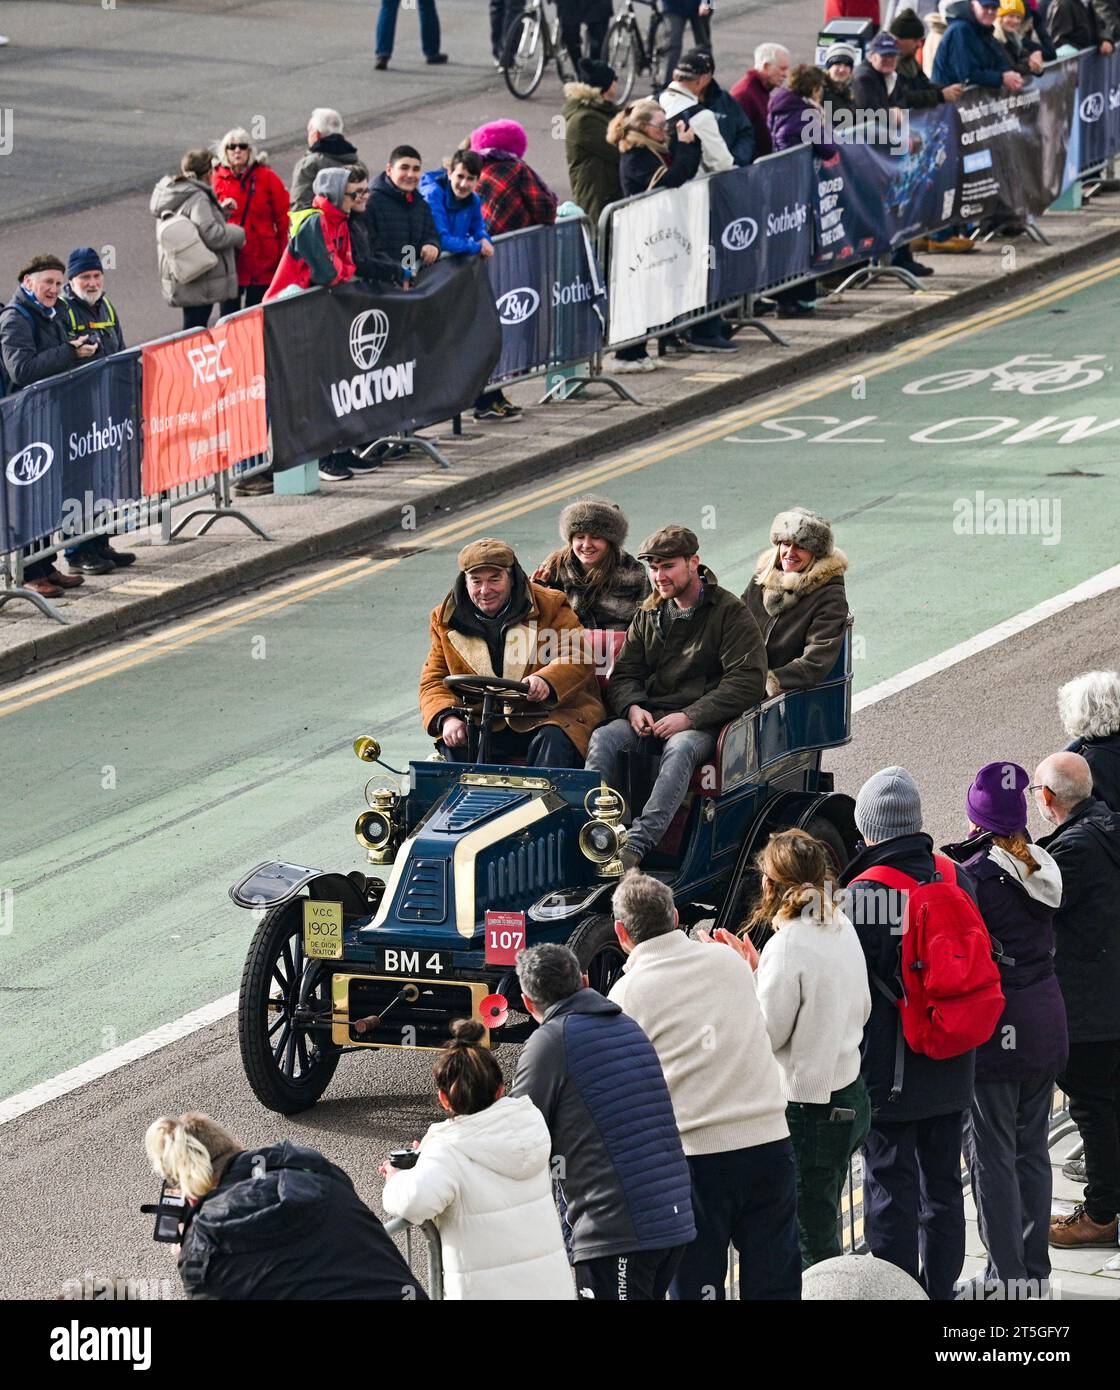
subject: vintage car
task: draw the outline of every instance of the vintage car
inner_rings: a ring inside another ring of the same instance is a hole
[[[281,862],[260,864],[229,890],[237,906],[265,911],[250,946],[240,991],[239,1038],[246,1075],[262,1104],[283,1114],[311,1107],[325,1091],[344,1051],[438,1048],[448,1039],[451,1020],[472,1015],[484,1023],[489,1046],[523,1040],[534,1025],[523,1012],[513,961],[523,945],[565,941],[579,957],[593,987],[606,993],[623,966],[608,903],[620,872],[626,805],[641,809],[656,767],[650,758],[634,758],[620,788],[610,788],[590,771],[488,764],[485,744],[494,714],[530,710],[521,682],[447,677],[471,729],[472,762],[412,761],[406,776],[380,762],[380,745],[370,736],[355,741],[358,757],[387,769],[366,783],[367,809],[357,819],[356,836],[382,874],[336,872]],[[851,675],[850,626],[834,672],[815,688],[770,699],[722,728],[712,761],[697,769],[689,795],[645,869],[671,883],[683,928],[704,920],[736,928],[755,894],[753,858],[773,830],[801,826],[828,844],[839,868],[856,842],[852,798],[833,792],[831,775],[821,771],[821,751],[850,741]],[[605,680],[624,633],[591,633],[601,683]]]

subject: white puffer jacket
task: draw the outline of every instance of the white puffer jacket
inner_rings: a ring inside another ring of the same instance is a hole
[[[414,1168],[397,1172],[387,1180],[381,1204],[389,1217],[401,1217],[415,1224],[433,1219],[441,1234],[447,1300],[568,1300],[576,1297],[551,1188],[549,1168],[551,1141],[544,1117],[528,1097],[502,1097],[486,1110],[431,1125],[420,1145],[420,1156]]]

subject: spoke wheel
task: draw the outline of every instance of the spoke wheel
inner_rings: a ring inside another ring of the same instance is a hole
[[[539,11],[524,11],[512,24],[507,34],[503,51],[504,75],[508,89],[515,98],[526,99],[532,95],[542,79],[546,61],[546,42]]]
[[[623,17],[617,17],[610,23],[603,47],[603,58],[616,71],[618,86],[616,104],[623,108],[630,99],[640,67],[640,53],[638,36],[633,23]]]
[[[585,919],[573,932],[567,943],[579,960],[581,968],[588,976],[589,986],[605,996],[621,976],[626,957],[616,937],[612,918],[605,914],[596,914]]]
[[[295,1017],[301,989],[310,976],[314,981],[305,998],[304,1009],[325,1015],[331,1008],[330,962],[312,961],[304,955],[302,935],[302,898],[268,911],[253,937],[243,974],[239,1000],[239,1042],[246,1075],[256,1096],[267,1108],[287,1115],[312,1107],[331,1081],[341,1053],[325,1032],[301,1026]]]

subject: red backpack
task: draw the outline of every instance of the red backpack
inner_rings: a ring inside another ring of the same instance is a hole
[[[955,863],[942,855],[933,855],[937,872],[931,881],[923,884],[898,870],[883,865],[859,873],[860,881],[873,881],[905,894],[900,952],[901,998],[873,973],[872,982],[899,1010],[900,1030],[891,1100],[897,1100],[902,1088],[903,1037],[912,1050],[940,1061],[961,1055],[989,1040],[1003,1012],[1004,1000],[990,935],[977,906],[957,882]]]

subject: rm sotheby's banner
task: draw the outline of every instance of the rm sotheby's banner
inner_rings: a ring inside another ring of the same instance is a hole
[[[1079,167],[1084,170],[1097,167],[1120,148],[1120,51],[1106,57],[1094,52],[1080,56],[1078,85]]]
[[[810,266],[813,176],[813,155],[809,146],[729,172],[710,182],[710,242],[713,252],[708,291],[709,302],[729,299],[808,274]]]
[[[955,106],[961,122],[961,161],[959,215],[962,220],[975,221],[995,215],[1040,216],[1063,190],[1067,151],[1075,112],[1078,66],[1076,59],[1052,66],[1030,80],[1019,93],[979,88],[968,89]]]
[[[265,305],[266,377],[275,462],[281,468],[320,457],[334,450],[368,443],[382,436],[448,419],[468,407],[483,388],[500,352],[500,326],[484,263],[477,257],[442,260],[421,273],[415,289],[376,292],[353,285],[313,290]]]
[[[64,527],[74,535],[91,527],[101,509],[140,497],[140,353],[122,353],[71,373],[27,388],[0,400],[0,455],[4,470],[0,492],[0,551],[12,550]]]
[[[612,215],[610,227],[610,343],[617,343],[640,337],[643,333],[702,307],[706,302],[708,274],[709,179],[653,193],[625,206]]]
[[[146,496],[188,481],[210,476],[235,463],[267,452],[268,432],[265,404],[264,346],[261,309],[254,309],[215,327],[142,348],[144,436],[143,485]]]

